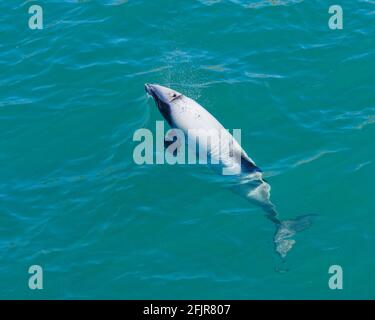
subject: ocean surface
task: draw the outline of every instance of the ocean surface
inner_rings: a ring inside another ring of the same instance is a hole
[[[202,299],[375,299],[375,197],[374,193],[375,89],[375,4],[374,0],[313,1],[281,0],[119,1],[12,1],[0,1],[0,298],[7,299]],[[202,165],[136,165],[133,159],[133,133],[141,127],[155,131],[155,122],[163,119],[152,101],[146,97],[144,83],[159,83],[173,88],[196,100],[220,120],[227,129],[242,129],[242,146],[262,169],[272,189],[271,198],[283,219],[310,213],[317,215],[311,228],[295,235],[296,243],[284,262],[276,255],[273,244],[274,226],[265,218],[262,210],[221,185],[214,172]],[[32,30],[28,28],[29,6],[39,3],[43,9],[44,30]],[[344,13],[344,29],[330,30],[328,7],[340,3]],[[32,264],[43,267],[43,290],[29,290],[29,268]],[[331,265],[340,265],[343,271],[343,290],[331,290],[328,285]]]

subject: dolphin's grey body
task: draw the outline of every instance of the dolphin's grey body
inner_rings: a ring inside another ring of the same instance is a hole
[[[267,216],[277,227],[274,240],[276,250],[280,256],[284,258],[296,241],[290,238],[298,231],[305,230],[310,224],[309,216],[302,216],[294,220],[279,220],[275,207],[270,200],[270,186],[263,178],[262,172],[234,138],[222,125],[219,121],[204,108],[195,101],[172,89],[155,84],[146,84],[145,89],[148,94],[152,96],[160,112],[172,128],[176,128],[182,130],[188,139],[199,141],[195,135],[205,131],[209,131],[217,134],[218,139],[212,141],[220,141],[222,145],[230,145],[230,148],[224,149],[214,144],[207,147],[204,151],[217,163],[226,168],[227,172],[233,171],[237,182],[235,187],[236,191],[244,195],[247,199],[263,208]],[[229,143],[222,143],[223,140]]]

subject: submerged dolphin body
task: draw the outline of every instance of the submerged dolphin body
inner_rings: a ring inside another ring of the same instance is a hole
[[[296,232],[301,231],[307,228],[311,225],[311,215],[300,216],[292,220],[280,220],[274,206],[270,200],[270,186],[263,178],[262,172],[234,138],[221,124],[218,120],[205,109],[195,101],[172,89],[155,84],[146,84],[145,89],[148,94],[152,96],[160,112],[172,128],[176,128],[182,130],[188,139],[193,139],[199,142],[198,136],[193,136],[206,131],[217,132],[218,140],[212,139],[218,143],[222,143],[223,139],[230,143],[220,145],[230,145],[230,148],[224,149],[214,144],[204,150],[208,154],[211,159],[215,160],[223,167],[230,171],[232,170],[235,176],[236,182],[234,187],[237,192],[243,195],[250,201],[263,208],[266,213],[267,218],[275,224],[276,228],[274,239],[275,248],[278,254],[283,258],[296,242],[292,237]]]

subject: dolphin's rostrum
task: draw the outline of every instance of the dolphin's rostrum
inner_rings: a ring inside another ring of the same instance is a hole
[[[209,145],[205,150],[211,159],[215,159],[222,166],[229,170],[236,170],[235,173],[236,182],[234,186],[235,191],[243,195],[250,201],[263,208],[266,213],[266,217],[274,223],[276,227],[274,238],[275,249],[283,259],[296,242],[292,238],[294,234],[307,228],[311,225],[311,215],[304,215],[292,220],[280,220],[277,212],[273,204],[270,199],[270,185],[263,179],[263,175],[261,171],[233,137],[222,125],[216,118],[194,100],[172,89],[156,84],[146,84],[145,89],[148,94],[152,96],[160,112],[171,127],[182,130],[185,134],[187,139],[195,139],[195,141],[199,141],[196,136],[192,136],[192,129],[202,132],[206,131],[217,132],[218,140],[213,140],[222,142],[223,139],[230,142],[231,148],[226,151],[214,145]],[[234,158],[230,153],[235,154]]]

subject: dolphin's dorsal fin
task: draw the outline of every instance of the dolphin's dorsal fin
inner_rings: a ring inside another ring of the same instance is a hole
[[[263,172],[262,171],[259,167],[258,168],[251,158],[243,151],[241,153],[241,171],[244,173]]]

